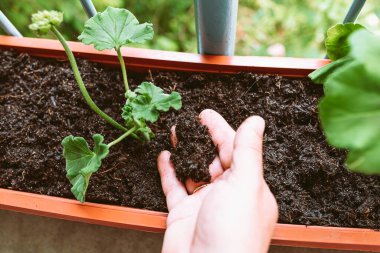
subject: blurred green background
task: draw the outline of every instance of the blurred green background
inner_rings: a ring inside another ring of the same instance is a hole
[[[265,55],[307,57],[321,57],[325,54],[323,45],[324,35],[328,27],[342,21],[352,0],[324,0],[316,1],[294,0],[240,0],[237,33],[236,55]],[[93,0],[98,11],[102,11],[108,6],[123,7],[128,9],[134,13],[140,22],[150,22],[154,24],[155,32],[155,38],[148,44],[135,46],[174,51],[196,52],[196,41],[193,4],[193,0]],[[82,29],[86,17],[79,0],[63,0],[59,1],[39,0],[0,0],[0,8],[16,26],[24,36],[36,37],[27,28],[32,13],[42,9],[64,11],[65,23],[61,28],[67,39],[75,40]],[[367,2],[358,20],[362,24],[374,32],[380,32],[380,0],[372,0]]]

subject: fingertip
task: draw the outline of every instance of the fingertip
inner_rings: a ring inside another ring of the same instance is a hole
[[[235,131],[221,115],[217,112],[211,109],[205,109],[199,115],[201,124],[206,126],[210,135],[214,145],[218,147],[220,159],[222,163],[224,169],[229,168],[231,164],[233,145],[235,135]]]
[[[198,115],[200,124],[208,127],[209,128],[209,132],[213,127],[214,129],[215,121],[220,121],[221,115],[215,111],[211,109],[205,109]]]
[[[165,150],[160,153],[157,159],[158,170],[161,172],[161,171],[165,170],[165,169],[169,164],[170,166],[170,159],[171,153],[169,151]]]
[[[160,153],[158,157],[159,160],[165,161],[169,161],[170,159],[171,153],[169,151],[165,150],[161,152]]]
[[[240,173],[244,178],[253,173],[256,175],[255,178],[261,178],[263,173],[262,159],[263,153],[262,154],[263,146],[263,135],[265,127],[265,123],[262,117],[256,116],[252,116],[245,120],[239,128],[235,137],[234,145],[233,158],[233,162],[232,169],[235,171]]]
[[[260,116],[253,116],[253,117],[258,124],[259,127],[261,132],[264,133],[266,125],[266,123],[264,119]]]
[[[202,111],[199,115],[199,117],[201,121],[201,123],[203,123],[202,121],[207,120],[207,118],[211,115],[219,114],[217,112],[211,109],[206,109]]]
[[[262,135],[264,133],[265,127],[265,121],[262,117],[258,116],[254,115],[256,116],[252,116],[246,119],[241,126],[242,127],[254,130],[257,133]]]
[[[265,128],[265,122],[263,118],[259,116],[251,116],[244,121],[238,129],[237,132],[234,143],[234,148],[235,148],[240,144],[244,144],[242,145],[249,144],[253,144],[257,142],[262,142],[264,132]]]

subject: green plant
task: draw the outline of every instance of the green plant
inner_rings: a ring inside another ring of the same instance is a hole
[[[327,36],[325,41],[325,45],[328,57],[332,60],[337,60],[347,55],[349,52],[350,47],[348,42],[348,38],[352,33],[356,31],[364,28],[361,24],[348,23],[345,24],[338,24],[332,27],[327,30]]]
[[[346,163],[347,167],[352,171],[368,174],[380,174],[380,77],[380,37],[373,34],[364,29],[355,29],[349,24],[352,28],[346,29],[341,29],[341,32],[333,35],[338,37],[335,41],[341,46],[337,45],[330,49],[330,53],[339,56],[338,60],[316,71],[309,75],[314,82],[323,83],[325,94],[319,104],[320,119],[327,139],[330,144],[338,148],[348,149],[348,153]],[[342,45],[345,47],[342,52]],[[348,29],[351,33],[347,34]]]
[[[78,37],[84,44],[93,44],[97,50],[114,49],[117,53],[121,67],[125,89],[126,102],[122,109],[122,116],[125,121],[123,126],[117,122],[99,108],[91,98],[82,79],[73,54],[61,33],[57,29],[63,19],[63,14],[55,11],[41,11],[32,15],[32,24],[28,27],[41,35],[52,31],[64,47],[80,90],[89,107],[105,120],[116,128],[124,132],[120,137],[107,144],[103,143],[104,137],[99,134],[93,135],[94,149],[90,149],[86,140],[82,137],[67,136],[62,140],[63,152],[66,162],[67,177],[72,185],[71,191],[79,201],[84,202],[91,175],[99,169],[102,161],[108,154],[110,148],[128,136],[132,136],[142,141],[150,141],[154,135],[146,122],[157,122],[160,112],[165,112],[172,108],[177,110],[182,107],[181,96],[177,91],[170,94],[165,94],[162,89],[149,82],[143,82],[132,92],[129,87],[125,65],[120,48],[130,43],[140,43],[153,38],[153,26],[148,23],[140,24],[133,14],[127,10],[109,7],[103,12],[97,14],[86,22],[84,32]]]
[[[362,29],[366,28],[359,24],[348,23],[346,24],[339,24],[335,25],[328,29],[325,41],[325,46],[327,53],[327,55],[333,62],[313,72],[309,76],[314,82],[319,83],[324,83],[325,79],[339,67],[351,60],[351,56],[348,56],[350,49],[350,45],[348,39],[351,34],[356,31]]]

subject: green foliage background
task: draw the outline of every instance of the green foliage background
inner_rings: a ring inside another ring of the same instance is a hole
[[[305,57],[322,57],[325,53],[323,44],[325,31],[334,24],[342,21],[352,0],[326,0],[316,1],[294,0],[240,0],[237,33],[236,55],[268,55],[268,47],[279,43],[285,47],[286,56]],[[148,44],[135,46],[174,51],[196,52],[196,41],[193,4],[193,0],[93,0],[98,11],[104,10],[108,5],[127,8],[134,13],[140,22],[150,22],[154,24],[155,38]],[[0,8],[16,26],[24,36],[35,37],[27,28],[32,13],[45,9],[50,10],[54,9],[64,12],[64,24],[61,30],[69,40],[75,40],[82,29],[86,17],[79,0],[64,0],[58,1],[36,0],[0,0]],[[358,21],[372,31],[380,31],[380,0],[367,1]]]

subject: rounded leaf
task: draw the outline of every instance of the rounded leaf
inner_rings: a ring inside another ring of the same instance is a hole
[[[336,60],[341,58],[347,55],[350,50],[350,46],[348,41],[348,37],[354,32],[361,29],[366,28],[359,24],[348,23],[346,24],[338,24],[328,29],[327,33],[327,37],[325,41],[325,46],[327,51],[328,57],[332,60]]]
[[[79,201],[84,202],[85,200],[85,196],[91,175],[99,169],[101,165],[101,161],[108,155],[109,151],[109,147],[103,143],[104,137],[99,134],[94,134],[92,137],[94,141],[94,151],[90,150],[89,146],[86,140],[82,137],[75,137],[70,135],[64,138],[62,142],[63,150],[63,154],[65,158],[66,162],[66,176],[69,180],[72,185],[71,191],[74,195]]]
[[[85,44],[93,44],[97,50],[111,49],[113,48],[118,49],[122,46],[132,43],[140,43],[153,38],[153,28],[152,24],[148,23],[139,24],[139,23],[135,16],[129,10],[117,8],[109,7],[103,12],[98,13],[93,17],[88,20],[85,24],[85,28],[81,35],[77,38]]]

